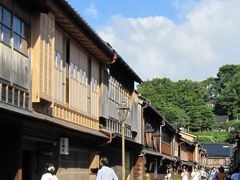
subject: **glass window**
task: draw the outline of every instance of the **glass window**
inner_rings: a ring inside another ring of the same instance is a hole
[[[0,22],[2,22],[2,7],[0,5]]]
[[[20,51],[21,39],[21,37],[17,34],[14,33],[14,48]]]
[[[74,78],[74,64],[72,63],[71,62],[70,67],[71,78]]]
[[[24,39],[22,39],[21,42],[21,52],[24,52],[22,53],[27,54],[28,52],[28,44],[26,40]]]
[[[3,26],[2,27],[3,36],[3,40],[6,44],[10,45],[11,32],[10,29]]]
[[[77,76],[78,72],[78,67],[79,66],[75,65],[74,70],[74,76],[75,80],[78,80]]]
[[[25,23],[23,21],[21,24],[21,36],[25,38],[29,37],[28,36],[28,29]]]
[[[87,83],[86,73],[87,72],[83,71],[83,84],[86,85]]]
[[[14,32],[20,35],[21,35],[21,23],[20,19],[14,16],[14,20],[13,23],[14,21],[13,28]]]
[[[61,55],[58,51],[57,56],[57,66],[59,70],[62,70],[61,65],[62,65],[61,62],[61,58],[62,60]]]
[[[62,61],[61,57],[62,57],[61,53],[60,53],[57,51],[55,51],[55,65],[56,69],[60,70],[61,72],[62,68],[62,62],[60,61]]]
[[[11,27],[11,14],[8,10],[4,9],[3,10],[3,24],[8,27]]]

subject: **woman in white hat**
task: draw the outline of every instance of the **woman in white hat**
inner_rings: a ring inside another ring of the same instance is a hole
[[[53,164],[49,164],[49,162],[46,167],[47,172],[46,173],[42,175],[41,180],[58,180],[57,176],[53,173],[55,173],[55,166],[54,168]]]

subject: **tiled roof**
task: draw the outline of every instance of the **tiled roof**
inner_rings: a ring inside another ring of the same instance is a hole
[[[232,152],[232,149],[231,144],[225,143],[220,143],[216,144],[202,144],[203,148],[207,150],[208,157],[229,157]]]

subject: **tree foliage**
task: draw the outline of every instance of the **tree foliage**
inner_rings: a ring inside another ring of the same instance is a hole
[[[206,105],[204,100],[205,94],[205,88],[202,83],[196,82],[189,80],[182,80],[177,82],[173,82],[169,79],[165,78],[159,79],[161,78],[156,78],[152,80],[144,82],[138,87],[138,91],[151,101],[154,106],[171,122],[180,127],[189,128],[194,131],[204,130],[210,128],[214,125],[214,115],[211,108]]]
[[[157,78],[143,82],[142,84],[138,86],[138,90],[142,95],[151,100],[152,104],[171,122],[179,127],[183,127],[192,131],[205,131],[217,126],[215,123],[215,115],[228,115],[230,120],[236,119],[240,119],[240,65],[225,65],[220,68],[215,77],[210,77],[203,81],[199,82],[188,80],[181,80],[174,82],[167,78]],[[227,127],[231,129],[230,125],[222,124],[221,130]],[[234,135],[231,138],[229,134],[228,140],[232,142]],[[207,106],[208,103],[212,103],[216,106]],[[240,128],[240,125],[234,123],[234,126]],[[231,130],[232,134],[236,131]]]

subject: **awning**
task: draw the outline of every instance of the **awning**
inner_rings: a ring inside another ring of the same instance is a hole
[[[81,126],[82,125],[75,124],[58,118],[52,117],[42,114],[28,110],[23,109],[10,105],[6,103],[1,103],[0,101],[0,110],[6,111],[8,112],[15,113],[20,115],[25,116],[36,119],[37,120],[49,122],[60,126],[74,130],[82,133],[91,134],[91,135],[106,138],[108,138],[108,136],[96,130]]]
[[[194,166],[194,163],[190,161],[187,161],[181,160],[181,163],[184,165],[190,166]]]
[[[162,159],[166,159],[171,161],[175,161],[176,159],[176,158],[159,153],[161,152],[153,151],[148,149],[144,149],[143,148],[142,153],[145,154],[161,157]]]

